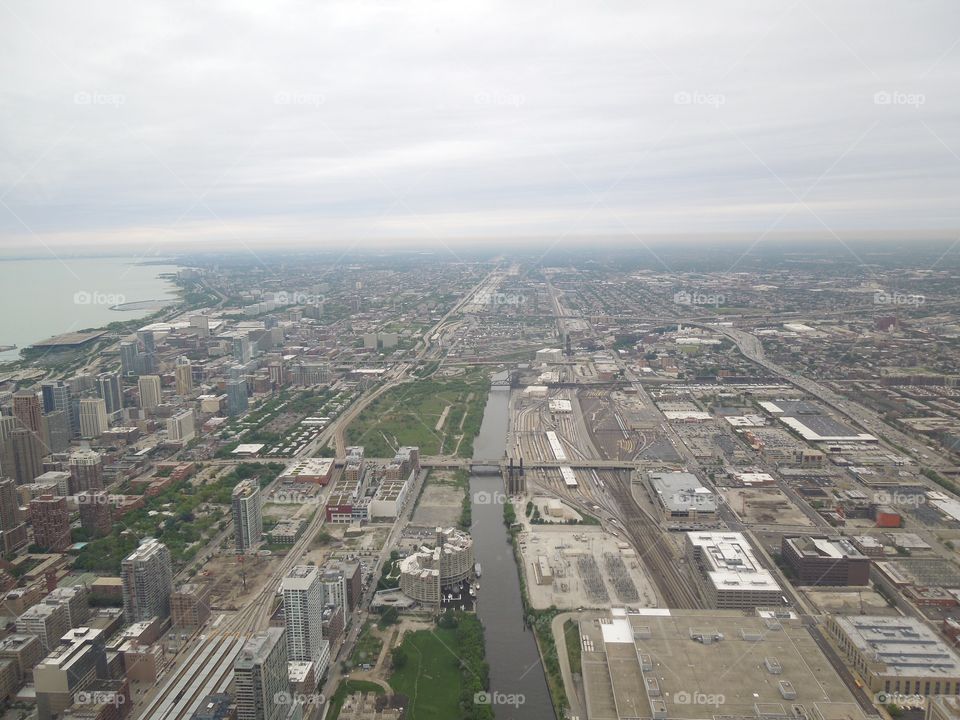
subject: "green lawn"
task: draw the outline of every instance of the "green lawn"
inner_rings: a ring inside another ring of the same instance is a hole
[[[348,442],[352,445],[364,445],[369,457],[391,457],[398,447],[408,445],[420,446],[421,455],[436,455],[456,452],[462,457],[472,457],[473,438],[478,433],[490,383],[483,373],[471,373],[462,378],[442,380],[423,379],[404,384],[385,393],[366,407],[347,429]],[[438,431],[437,426],[442,416],[444,420]]]
[[[409,659],[404,666],[395,671],[389,681],[394,690],[408,698],[409,720],[447,720],[460,716],[461,675],[455,654],[458,644],[455,630],[438,628],[433,630],[425,630],[407,634],[401,646]]]
[[[581,654],[582,650],[580,633],[578,623],[573,620],[566,620],[563,625],[563,629],[567,654],[572,674],[578,674],[582,672],[582,663]]]
[[[359,666],[365,663],[372,665],[376,663],[383,646],[382,640],[373,633],[373,624],[367,621],[364,625],[351,658],[351,663],[355,666]]]

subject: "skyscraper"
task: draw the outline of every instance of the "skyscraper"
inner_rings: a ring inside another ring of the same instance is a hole
[[[30,501],[30,518],[34,534],[34,543],[46,551],[64,551],[71,545],[70,532],[70,517],[66,498],[49,495],[43,495]]]
[[[3,552],[12,552],[28,545],[28,537],[26,525],[19,504],[19,499],[15,482],[9,478],[0,478],[0,534],[3,540],[2,547]]]
[[[286,715],[289,705],[283,701],[284,695],[289,692],[285,628],[271,627],[247,640],[234,662],[234,675],[238,720],[278,720]]]
[[[235,487],[232,494],[232,508],[235,531],[235,544],[238,551],[245,552],[260,542],[262,535],[262,516],[260,487],[256,480],[242,480]]]
[[[180,396],[185,396],[192,392],[193,388],[192,367],[190,360],[182,356],[177,359],[175,369],[175,374],[176,394]]]
[[[98,490],[103,488],[103,471],[102,458],[100,454],[90,449],[81,449],[71,454],[69,462],[70,480],[70,491],[74,494],[89,490]]]
[[[120,345],[121,374],[127,377],[140,375],[139,353],[137,341],[122,341]]]
[[[113,372],[109,372],[97,375],[97,388],[99,396],[104,400],[107,414],[112,415],[122,409],[122,393],[119,374]]]
[[[252,348],[249,336],[242,335],[233,337],[233,352],[234,360],[239,364],[246,365],[252,358]]]
[[[226,383],[227,405],[227,410],[229,415],[236,415],[241,414],[247,410],[248,404],[246,382],[243,380],[231,380]]]
[[[77,494],[77,502],[80,516],[81,526],[92,538],[103,537],[110,533],[112,525],[112,513],[108,495],[104,490],[88,490]]]
[[[82,438],[88,439],[99,437],[108,428],[108,418],[105,399],[99,397],[94,398],[81,398],[79,406],[80,414],[80,434]]]
[[[40,437],[30,430],[23,427],[17,427],[10,431],[7,439],[3,445],[3,452],[0,458],[0,469],[6,475],[14,478],[18,484],[30,483],[35,478],[43,472],[42,463],[42,458],[45,453]]]
[[[154,538],[147,538],[142,541],[139,547],[123,560],[121,566],[121,574],[125,620],[129,623],[139,622],[157,616],[164,618],[169,615],[169,600],[173,585],[171,558],[169,550],[165,545]]]
[[[51,453],[59,453],[64,452],[69,448],[72,435],[70,421],[69,410],[57,410],[47,413],[43,416],[45,441]]]
[[[323,587],[320,580],[320,572],[316,566],[298,565],[292,568],[281,582],[281,591],[283,596],[284,614],[287,632],[287,648],[288,660],[318,662],[323,654],[322,647],[326,641],[323,636],[322,622],[323,608]]]
[[[167,427],[168,439],[171,441],[187,443],[195,437],[195,421],[193,409],[186,409],[174,415],[167,420]]]
[[[140,396],[140,407],[145,410],[150,410],[155,408],[161,403],[161,381],[159,376],[153,375],[144,375],[139,378],[138,384]]]
[[[35,433],[38,437],[42,437],[43,432],[42,415],[42,408],[40,400],[36,393],[29,391],[17,391],[13,397],[13,414],[21,423],[25,427]]]
[[[69,409],[70,388],[62,381],[45,381],[41,383],[41,389],[43,404],[43,412],[48,413],[60,410],[64,411]]]

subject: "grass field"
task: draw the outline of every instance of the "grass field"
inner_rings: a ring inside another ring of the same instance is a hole
[[[457,643],[456,630],[436,628],[407,634],[401,645],[408,659],[404,666],[396,670],[388,682],[397,693],[404,695],[408,698],[408,720],[447,720],[460,716],[459,702],[461,689],[461,678],[456,655]]]
[[[347,440],[352,445],[364,445],[368,457],[391,457],[399,446],[412,445],[420,447],[421,455],[457,454],[462,457],[471,457],[473,448],[473,440],[479,429],[490,383],[485,374],[475,372],[462,378],[441,380],[423,379],[404,384],[385,393],[366,407],[347,429]]]
[[[367,621],[364,625],[351,658],[351,662],[354,666],[358,666],[368,663],[372,665],[376,663],[383,646],[382,640],[373,633],[373,624]]]

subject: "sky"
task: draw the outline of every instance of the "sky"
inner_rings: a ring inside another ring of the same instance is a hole
[[[953,0],[846,0],[517,2],[317,1],[106,2],[0,0],[0,250],[138,246],[160,254],[171,249],[298,244],[320,247],[392,243],[451,244],[470,238],[548,237],[560,242],[600,235],[634,237],[723,234],[754,242],[789,233],[844,238],[876,232],[960,236],[960,4]]]

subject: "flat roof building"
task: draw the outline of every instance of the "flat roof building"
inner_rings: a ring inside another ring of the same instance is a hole
[[[749,543],[740,532],[688,532],[686,536],[686,553],[693,565],[699,569],[704,579],[707,598],[717,608],[747,608],[783,604],[783,592],[771,573],[759,564]]]
[[[663,513],[668,517],[695,517],[701,515],[714,516],[718,507],[715,494],[704,486],[697,476],[691,473],[681,472],[660,473],[656,472],[648,475],[649,483]]]
[[[862,553],[847,538],[835,537],[796,536],[798,537],[783,537],[781,543],[781,554],[785,562],[793,571],[800,584],[805,585],[825,585],[836,586],[865,585],[869,584],[870,559]]]

